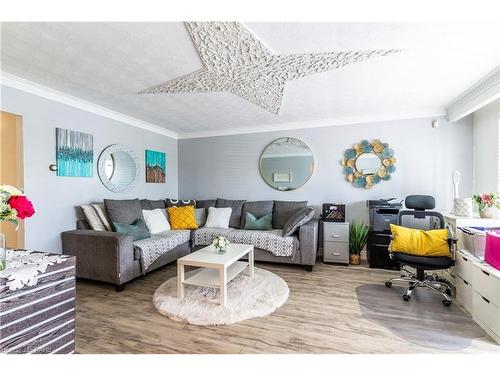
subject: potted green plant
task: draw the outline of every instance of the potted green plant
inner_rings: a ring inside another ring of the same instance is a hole
[[[360,254],[367,242],[369,228],[363,221],[355,219],[351,223],[349,229],[349,238],[350,264],[356,265],[360,265]]]

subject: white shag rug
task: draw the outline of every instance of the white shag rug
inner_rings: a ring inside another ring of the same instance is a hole
[[[196,325],[229,325],[246,319],[268,315],[284,304],[288,298],[289,292],[288,286],[283,279],[271,272],[255,267],[255,276],[251,279],[245,270],[229,283],[227,290],[227,304],[223,308],[219,303],[219,288],[198,287],[186,285],[184,299],[177,298],[177,281],[176,277],[169,279],[156,290],[153,297],[153,303],[159,312],[173,320]],[[198,271],[197,270],[186,273],[186,278]]]

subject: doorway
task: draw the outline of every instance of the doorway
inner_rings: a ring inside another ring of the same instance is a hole
[[[0,185],[11,185],[24,190],[23,150],[23,134],[22,117],[11,113],[1,111],[0,128]],[[24,224],[21,220],[17,232],[14,224],[7,222],[0,222],[0,232],[6,235],[7,247],[14,248],[24,248]]]

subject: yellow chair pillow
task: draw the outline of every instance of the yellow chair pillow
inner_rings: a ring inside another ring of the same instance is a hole
[[[391,224],[390,228],[393,236],[393,240],[391,244],[391,251],[403,253],[410,255],[435,257],[442,256],[450,256],[450,252],[447,240],[448,238],[448,229],[440,229],[424,231],[424,230],[408,228]]]
[[[195,211],[194,206],[182,206],[180,207],[170,207],[167,209],[171,227],[172,230],[185,229],[197,229],[198,227],[195,216]]]

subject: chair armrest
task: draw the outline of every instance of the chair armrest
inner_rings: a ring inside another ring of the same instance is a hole
[[[450,251],[452,260],[453,259],[455,259],[455,254],[457,250],[457,245],[458,239],[456,238],[451,238],[451,237],[447,239],[448,244]]]
[[[76,256],[76,272],[78,277],[101,281],[110,282],[119,285],[133,278],[132,273],[134,259],[133,240],[132,236],[114,232],[87,230],[72,230],[61,233],[63,253]]]
[[[314,219],[299,227],[299,242],[301,258],[301,264],[305,265],[309,265],[313,266],[316,262],[318,247],[318,225],[319,221]]]

